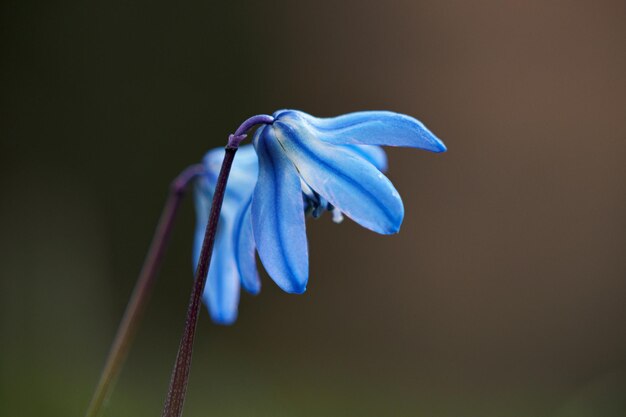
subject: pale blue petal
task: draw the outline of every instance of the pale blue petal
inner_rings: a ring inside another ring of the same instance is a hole
[[[386,172],[388,168],[388,163],[387,156],[384,150],[380,146],[364,145],[344,145],[344,148],[352,151],[356,154],[364,158],[374,165],[378,170],[382,172]]]
[[[208,220],[212,196],[206,188],[205,185],[205,177],[199,177],[195,184],[194,191],[194,200],[196,212],[196,220],[192,253],[193,271],[195,271],[199,259],[202,243],[204,238],[205,230]]]
[[[259,158],[259,175],[252,202],[252,220],[253,232],[259,256],[266,270],[276,283],[284,290],[291,293],[301,293],[305,291],[308,278],[308,252],[305,227],[304,210],[299,176],[294,166],[285,155],[275,137],[274,130],[271,126],[265,126],[258,129],[254,139],[254,144]]]
[[[388,179],[368,161],[348,150],[321,141],[315,138],[315,132],[300,123],[291,125],[276,120],[270,129],[274,131],[283,151],[296,167],[303,180],[316,192],[349,217],[366,228],[382,234],[392,234],[398,231],[402,222],[404,210],[400,196]]]
[[[252,195],[258,174],[258,163],[256,154],[253,145],[249,144],[240,147],[237,152],[232,166],[227,185],[224,204],[229,204],[229,199],[238,205],[248,200]],[[223,148],[217,148],[208,152],[203,159],[203,164],[207,173],[205,177],[211,191],[214,190],[225,152]]]
[[[232,223],[227,216],[221,216],[217,232],[209,271],[203,297],[213,321],[219,324],[231,324],[236,320],[239,297],[239,274],[235,264],[234,251],[231,241],[232,229]],[[200,177],[197,182],[194,193],[197,217],[194,234],[193,255],[193,270],[195,274],[208,220],[212,197],[212,191],[206,177]]]
[[[357,112],[331,118],[317,118],[298,111],[283,111],[280,115],[281,119],[299,118],[306,121],[318,131],[317,137],[322,140],[335,145],[355,144],[372,145],[397,146],[418,148],[434,152],[446,152],[446,146],[421,122],[407,115],[386,111],[369,111]]]
[[[251,212],[251,198],[236,217],[233,233],[233,243],[235,251],[235,258],[241,280],[242,286],[249,292],[253,294],[258,294],[261,288],[261,284],[256,265],[255,250],[255,243],[252,229]]]
[[[237,151],[228,181],[227,191],[236,192],[239,199],[239,204],[243,206],[251,197],[255,187],[258,175],[258,159],[254,148],[252,144],[248,144],[240,147]]]
[[[211,316],[214,322],[221,324],[231,324],[236,320],[238,309],[240,289],[240,279],[234,255],[234,250],[232,246],[232,227],[230,223],[221,219],[218,229],[205,289],[203,294],[203,298],[208,307]]]

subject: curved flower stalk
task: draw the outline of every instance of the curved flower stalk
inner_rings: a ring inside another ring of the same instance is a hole
[[[304,218],[305,204],[299,196],[304,192],[313,208],[331,208],[336,219],[343,213],[362,226],[381,234],[392,234],[398,232],[404,216],[404,208],[399,194],[388,179],[373,165],[354,150],[354,145],[379,145],[413,147],[434,152],[445,152],[446,146],[420,122],[408,116],[384,111],[357,112],[333,118],[317,118],[297,110],[282,110],[273,114],[274,122],[258,128],[253,140],[259,162],[259,172],[251,207],[253,233],[260,259],[271,277],[285,292],[300,293],[305,291],[308,278],[308,251]]]
[[[255,243],[253,235],[250,206],[258,175],[258,160],[253,145],[245,145],[240,147],[232,166],[224,197],[223,208],[220,215],[211,267],[208,273],[203,299],[214,322],[221,324],[231,324],[236,320],[241,286],[251,294],[258,294],[261,286],[255,260]],[[193,248],[193,265],[197,265],[213,196],[224,153],[224,149],[215,149],[208,152],[203,160],[204,173],[196,180],[194,197],[197,217]],[[305,212],[317,218],[325,211],[331,211],[335,222],[342,221],[340,212],[302,182],[303,191],[302,196]],[[358,157],[368,161],[381,171],[387,170],[387,158],[382,148],[376,146],[358,145],[348,145],[341,147]]]

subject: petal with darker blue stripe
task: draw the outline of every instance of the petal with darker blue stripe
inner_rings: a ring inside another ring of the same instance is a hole
[[[294,166],[286,156],[275,136],[274,127],[270,125],[259,128],[255,134],[254,143],[259,159],[259,175],[252,201],[252,228],[260,259],[268,273],[277,284],[284,290],[291,293],[301,293],[305,291],[308,278],[308,251],[306,237],[303,202],[299,176]]]

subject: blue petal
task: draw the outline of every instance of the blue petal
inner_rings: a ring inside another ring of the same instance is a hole
[[[281,118],[291,117],[296,112],[319,131],[319,139],[335,145],[355,144],[411,147],[418,148],[434,152],[442,152],[446,151],[445,145],[419,121],[407,115],[386,111],[368,111],[351,113],[333,118],[316,118],[305,113],[297,111],[282,111]]]
[[[402,222],[404,210],[400,196],[388,179],[368,161],[339,146],[334,146],[319,140],[315,136],[316,132],[301,123],[288,124],[281,121],[275,121],[271,128],[275,132],[281,148],[296,167],[301,177],[311,188],[352,219],[366,228],[382,234],[392,234],[398,231]]]
[[[254,140],[259,162],[259,175],[252,202],[252,226],[259,256],[266,270],[276,283],[286,292],[301,293],[305,291],[308,278],[308,251],[306,237],[303,202],[299,176],[294,166],[285,155],[278,142],[271,126],[265,126],[257,130]]]
[[[261,284],[256,265],[255,250],[255,243],[252,229],[251,212],[250,206],[251,204],[251,198],[236,217],[233,233],[233,243],[235,251],[236,262],[241,280],[242,285],[249,293],[256,294],[260,293]]]

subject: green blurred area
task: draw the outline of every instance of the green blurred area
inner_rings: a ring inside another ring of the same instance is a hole
[[[310,284],[304,296],[282,294],[265,274],[260,296],[243,295],[238,323],[230,328],[212,325],[206,313],[201,316],[185,416],[542,416],[564,417],[621,416],[626,414],[626,257],[626,82],[625,27],[626,5],[621,1],[483,2],[405,0],[386,2],[128,2],[2,2],[1,10],[0,255],[0,416],[81,416],[84,412],[153,233],[171,178],[211,148],[223,145],[228,135],[248,116],[291,106],[322,117],[366,109],[386,109],[412,114],[443,138],[450,151],[442,156],[391,148],[389,175],[405,201],[405,220],[400,235],[382,238],[347,221],[338,227],[327,217],[307,223],[311,258]],[[192,204],[184,203],[154,294],[127,363],[104,416],[159,416],[180,336],[191,282]]]

